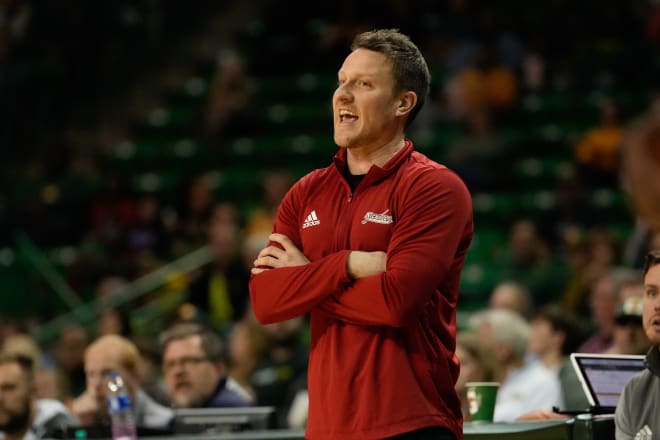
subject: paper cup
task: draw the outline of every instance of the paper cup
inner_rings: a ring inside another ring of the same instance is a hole
[[[494,413],[496,398],[500,383],[496,382],[466,382],[467,398],[469,406],[469,410],[472,421],[477,421],[492,422]]]

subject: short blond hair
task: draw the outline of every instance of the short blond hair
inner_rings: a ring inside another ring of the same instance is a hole
[[[100,337],[90,344],[85,351],[85,357],[91,350],[112,350],[118,352],[120,367],[133,375],[137,375],[140,357],[139,352],[135,344],[128,339],[122,336],[114,334],[108,334]]]

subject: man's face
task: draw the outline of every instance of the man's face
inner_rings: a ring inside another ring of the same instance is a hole
[[[32,387],[28,378],[18,364],[13,363],[0,364],[0,431],[7,432],[19,432],[30,425],[31,411]]]
[[[589,300],[589,306],[594,320],[599,327],[606,327],[612,325],[616,314],[619,301],[618,295],[616,289],[612,280],[606,277],[597,280],[592,290]]]
[[[643,312],[643,323],[646,334],[651,344],[656,346],[660,345],[660,264],[656,264],[649,269],[645,277],[644,289]]]
[[[210,398],[219,380],[224,373],[224,367],[219,363],[209,360],[203,352],[200,335],[193,335],[183,338],[173,340],[166,345],[163,355],[163,369],[168,395],[177,406],[181,408],[200,407]]]
[[[348,55],[338,73],[338,86],[333,96],[334,134],[335,143],[341,147],[352,148],[357,147],[378,148],[390,141],[397,127],[393,122],[398,104],[398,98],[395,94],[391,63],[384,54],[366,49],[357,49]]]
[[[530,324],[530,330],[528,344],[528,350],[532,353],[539,355],[543,355],[552,350],[552,346],[555,339],[555,332],[550,322],[541,318],[535,318]]]
[[[107,346],[101,345],[90,348],[85,355],[85,370],[87,389],[95,398],[100,408],[107,408],[107,395],[108,391],[107,387],[108,375],[111,371],[117,371],[121,373],[131,395],[134,395],[135,379],[123,369],[120,360],[119,350],[114,346]]]
[[[617,323],[614,328],[613,335],[615,345],[619,348],[621,354],[635,354],[633,355],[643,354],[648,351],[649,345],[645,332],[639,322],[629,322],[625,323]]]

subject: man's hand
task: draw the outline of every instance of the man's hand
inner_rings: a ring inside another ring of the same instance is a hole
[[[273,268],[298,266],[308,264],[310,261],[293,243],[289,238],[282,234],[274,233],[269,236],[269,240],[279,243],[283,249],[276,246],[268,246],[261,250],[254,262],[254,266],[251,270],[251,274],[258,274],[266,270]]]
[[[520,416],[516,418],[516,421],[522,421],[559,419],[566,419],[570,416],[547,410],[534,410]]]
[[[384,272],[386,269],[387,256],[385,252],[379,251],[368,252],[364,251],[352,251],[347,259],[347,268],[349,276],[353,279],[359,279],[378,274]]]
[[[98,401],[94,395],[88,391],[86,391],[71,402],[69,408],[71,412],[78,420],[81,426],[89,426],[94,424],[98,420],[102,410],[98,405]]]

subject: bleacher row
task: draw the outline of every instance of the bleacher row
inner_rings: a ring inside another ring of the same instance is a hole
[[[102,153],[99,170],[118,174],[134,193],[154,193],[164,205],[173,203],[182,186],[191,176],[204,175],[214,188],[218,199],[232,201],[244,210],[258,202],[262,173],[272,167],[287,167],[298,177],[313,168],[327,165],[336,149],[332,141],[331,97],[337,78],[333,71],[306,71],[289,73],[290,66],[272,66],[273,73],[264,74],[260,68],[250,78],[250,129],[214,143],[197,136],[199,121],[216,73],[215,63],[205,60],[179,85],[163,92],[163,103],[136,122],[132,135]],[[509,226],[514,219],[525,217],[540,219],[557,205],[556,181],[576,173],[573,146],[581,134],[598,122],[600,101],[606,96],[616,101],[623,120],[629,119],[648,107],[648,95],[642,83],[621,87],[621,74],[599,66],[583,64],[585,78],[595,72],[616,86],[606,91],[596,86],[579,90],[549,90],[521,95],[496,131],[502,149],[493,164],[499,167],[497,185],[473,190],[476,232],[464,272],[462,288],[471,297],[482,302],[498,276],[496,262],[507,242]],[[9,201],[37,197],[45,204],[69,206],[81,200],[90,200],[103,190],[101,178],[92,176],[85,180],[57,179],[14,188]],[[587,187],[585,200],[599,215],[606,216],[613,232],[624,240],[632,227],[631,213],[625,194],[618,186]],[[258,57],[288,51],[296,41],[287,39],[285,30],[269,30],[255,22],[246,24],[245,34],[239,37],[239,45],[258,67]],[[439,162],[447,162],[448,146],[465,134],[460,122],[440,121],[426,138],[414,139],[420,151]],[[11,281],[17,290],[31,281],[24,269],[29,265],[15,248],[0,249],[0,278]],[[69,245],[46,250],[56,268],[64,273],[81,250]],[[449,77],[442,66],[432,65],[435,94]],[[316,23],[315,33],[321,32],[322,24]],[[25,304],[16,310],[26,310]]]

